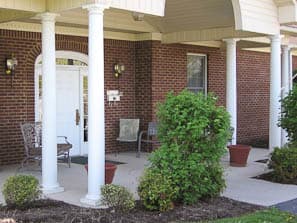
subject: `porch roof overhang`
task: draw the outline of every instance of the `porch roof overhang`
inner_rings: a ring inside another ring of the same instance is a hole
[[[295,0],[268,0],[264,1],[252,0],[247,1],[237,0],[182,0],[78,0],[74,1],[64,0],[5,0],[0,2],[0,28],[39,32],[41,31],[40,19],[37,15],[45,11],[57,13],[61,16],[56,18],[56,33],[83,36],[88,36],[88,20],[87,11],[82,9],[82,5],[96,3],[110,3],[110,9],[105,10],[104,23],[105,37],[110,38],[136,41],[141,40],[160,40],[164,43],[184,43],[216,47],[222,47],[222,39],[233,38],[240,38],[241,40],[237,45],[242,48],[260,48],[269,46],[269,42],[257,41],[261,39],[260,37],[277,34],[281,31],[283,34],[296,36],[297,30],[295,26],[297,9]],[[143,21],[135,21],[131,15],[131,11],[139,12],[145,14]]]

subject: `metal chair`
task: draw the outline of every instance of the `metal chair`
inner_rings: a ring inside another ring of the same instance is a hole
[[[147,143],[155,144],[160,144],[160,142],[156,139],[157,135],[157,123],[155,122],[149,122],[148,127],[148,129],[144,131],[141,131],[139,135],[138,144],[138,149],[137,156],[139,159],[140,155],[141,149],[141,144],[142,142]],[[142,138],[145,133],[146,135],[146,139],[142,139]]]
[[[29,123],[21,124],[21,129],[23,137],[25,150],[25,157],[21,163],[21,167],[23,168],[25,163],[26,163],[30,160],[38,161],[40,165],[40,163],[42,159],[42,126],[41,122],[32,122],[34,123]],[[57,143],[57,156],[64,156],[64,159],[67,160],[69,168],[70,168],[71,164],[70,149],[72,148],[72,144],[68,142],[67,137],[65,136],[58,136],[58,138],[63,138],[65,142],[61,143]]]
[[[137,142],[138,138],[139,126],[139,119],[120,119],[120,127],[119,136],[116,140],[120,142]]]
[[[228,140],[227,145],[232,145],[234,131],[234,127],[230,126],[232,127],[229,128],[230,136]]]

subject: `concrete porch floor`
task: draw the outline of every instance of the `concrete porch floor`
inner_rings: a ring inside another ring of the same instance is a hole
[[[227,187],[222,195],[233,199],[259,205],[269,206],[297,198],[297,186],[291,185],[284,185],[250,178],[268,171],[265,164],[256,162],[255,161],[267,158],[269,154],[267,149],[252,149],[249,158],[247,167],[242,168],[236,167],[230,167],[228,162],[229,158],[227,154],[222,160],[225,171],[225,176]],[[48,195],[49,198],[64,201],[71,204],[82,206],[79,200],[87,194],[87,173],[85,170],[83,165],[73,164],[70,169],[64,164],[59,164],[59,183],[64,187],[65,191],[61,193]],[[140,158],[135,158],[135,152],[130,152],[126,153],[121,153],[116,156],[112,154],[105,156],[107,160],[119,161],[126,164],[117,165],[117,169],[113,183],[125,186],[134,193],[134,194],[137,199],[137,190],[138,180],[142,173],[144,168],[148,163],[147,158],[149,154],[142,153]],[[18,171],[18,166],[8,166],[0,168],[0,187],[2,188],[4,182],[7,177],[17,173],[26,174],[31,174],[41,179],[41,171]],[[4,202],[2,195],[0,193],[0,203]]]

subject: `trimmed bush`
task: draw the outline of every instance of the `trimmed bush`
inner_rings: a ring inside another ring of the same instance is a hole
[[[135,206],[135,201],[132,193],[128,191],[125,187],[117,185],[111,184],[107,184],[101,187],[102,198],[101,200],[102,204],[112,208],[118,209],[122,211],[127,211],[133,209]]]
[[[138,188],[138,192],[140,199],[148,210],[155,211],[153,210],[163,211],[171,210],[174,206],[174,200],[178,192],[178,188],[174,186],[172,182],[166,175],[162,175],[158,173],[155,173],[149,170],[147,170],[140,180],[140,183]]]
[[[227,142],[230,137],[230,124],[229,115],[223,107],[216,106],[216,98],[212,95],[195,94],[185,90],[176,96],[171,93],[168,94],[165,102],[159,105],[157,114],[159,122],[158,129],[158,137],[161,142],[161,147],[150,156],[151,166],[148,168],[155,173],[166,177],[172,181],[172,187],[178,187],[178,192],[175,201],[190,204],[197,202],[200,198],[212,197],[220,194],[225,185],[222,168],[220,164],[220,159],[226,151],[226,146]]]
[[[3,193],[6,204],[9,206],[23,207],[29,203],[39,198],[40,195],[39,184],[38,180],[33,176],[25,175],[15,175],[17,176],[12,176],[8,178],[4,184],[3,189]]]
[[[297,177],[297,148],[295,147],[285,147],[283,148],[275,148],[271,155],[271,159],[268,164],[269,168],[274,170],[274,175],[273,173],[274,180],[278,181],[279,182],[288,183],[296,181]]]
[[[282,106],[281,118],[280,118],[279,122],[279,126],[280,126],[287,131],[290,142],[297,145],[297,88],[295,85],[294,87],[285,98],[281,100]]]

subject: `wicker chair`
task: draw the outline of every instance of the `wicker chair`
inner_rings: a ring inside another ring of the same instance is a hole
[[[137,156],[139,159],[140,155],[141,149],[141,144],[142,142],[146,143],[150,143],[154,145],[159,145],[160,143],[157,139],[157,123],[155,122],[149,122],[148,127],[148,129],[144,131],[141,131],[139,135],[138,144],[138,149]],[[146,137],[146,138],[143,139],[143,136],[145,133]]]
[[[40,165],[40,163],[42,159],[42,127],[41,122],[32,122],[34,123],[29,123],[21,124],[21,129],[23,137],[25,150],[25,157],[21,163],[21,167],[23,168],[25,163],[27,163],[31,160],[38,161]],[[65,136],[58,136],[59,138],[63,138],[63,143],[58,143],[57,146],[57,156],[64,156],[64,160],[66,160],[68,164],[68,165],[70,169],[71,164],[70,149],[72,148],[72,144],[67,141],[67,137]]]

